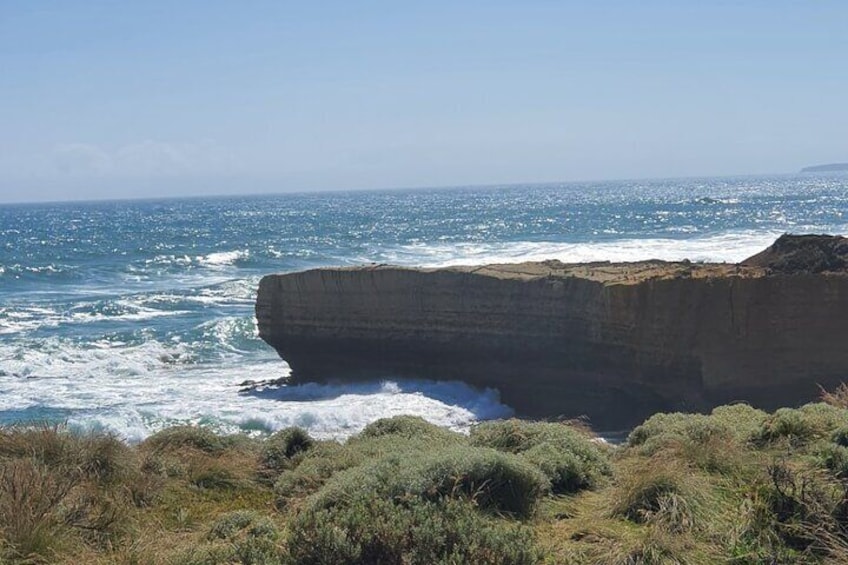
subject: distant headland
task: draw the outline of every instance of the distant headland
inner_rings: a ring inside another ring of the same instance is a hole
[[[834,172],[841,171],[848,171],[848,163],[833,163],[829,164],[825,164],[806,167],[802,168],[800,172],[803,173]]]

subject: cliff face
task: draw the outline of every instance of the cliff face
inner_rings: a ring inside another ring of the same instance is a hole
[[[848,246],[842,238],[784,236],[766,251],[739,265],[648,262],[568,265],[556,262],[435,269],[410,269],[382,266],[317,270],[264,277],[261,282],[256,307],[260,336],[291,364],[294,381],[405,376],[463,380],[472,384],[500,389],[503,400],[524,416],[545,417],[588,415],[597,427],[627,426],[658,410],[696,409],[740,399],[765,407],[794,404],[817,396],[820,385],[829,387],[848,377]],[[814,254],[819,260],[803,261]]]

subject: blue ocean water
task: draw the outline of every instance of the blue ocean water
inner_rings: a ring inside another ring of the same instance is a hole
[[[567,262],[591,260],[688,259],[695,261],[737,261],[756,253],[784,232],[848,233],[848,175],[792,176],[583,183],[396,191],[350,192],[0,206],[0,422],[61,421],[82,429],[110,429],[133,441],[174,423],[201,423],[226,431],[270,431],[289,425],[301,425],[320,437],[344,437],[377,418],[402,413],[419,414],[435,422],[460,429],[477,420],[508,415],[511,410],[499,402],[496,391],[478,391],[459,383],[396,381],[350,385],[269,386],[246,390],[245,382],[273,380],[288,375],[287,365],[257,337],[252,307],[261,275],[331,265],[348,265],[374,262],[427,266],[556,259]]]

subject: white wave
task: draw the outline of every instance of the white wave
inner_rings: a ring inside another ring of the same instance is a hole
[[[184,268],[196,265],[208,267],[222,267],[235,264],[240,261],[247,259],[251,255],[248,249],[238,250],[215,252],[204,255],[192,256],[185,254],[181,255],[171,254],[161,254],[149,259],[143,261],[146,268],[158,266],[165,267],[180,267]],[[130,266],[130,270],[138,271],[138,267]]]
[[[0,307],[0,334],[9,334],[20,333],[33,330],[42,327],[57,326],[59,323],[60,316],[56,311],[48,308],[33,306],[17,306],[15,307]]]
[[[167,426],[182,423],[203,423],[224,432],[255,430],[271,432],[292,425],[302,426],[318,438],[345,438],[376,419],[402,414],[419,415],[436,424],[463,430],[479,419],[508,416],[511,411],[499,402],[497,392],[476,390],[461,383],[441,383],[429,381],[402,381],[340,385],[304,385],[260,388],[252,392],[240,392],[245,381],[260,381],[288,376],[288,367],[270,351],[259,351],[250,356],[241,355],[213,364],[193,364],[191,346],[181,343],[160,343],[152,341],[136,346],[103,340],[94,346],[77,346],[55,340],[37,349],[0,346],[0,405],[0,417],[36,406],[40,411],[63,413],[71,426],[88,429],[109,429],[135,442]]]
[[[129,322],[147,321],[158,318],[176,316],[182,315],[191,313],[189,311],[179,310],[174,310],[166,311],[133,306],[132,311],[116,314],[112,313],[90,312],[75,312],[61,318],[60,322],[79,323],[94,323],[104,321]]]
[[[206,255],[195,258],[199,264],[210,267],[220,267],[234,264],[249,257],[249,250],[234,250],[236,251],[216,252]]]
[[[738,262],[761,251],[771,244],[783,232],[765,232],[741,231],[700,238],[679,239],[663,238],[629,239],[580,243],[534,242],[424,244],[408,245],[376,252],[371,258],[363,258],[363,262],[372,261],[384,263],[433,267],[502,263],[515,263],[556,259],[566,263],[598,261],[635,261],[655,259],[671,261],[684,260],[714,262]]]

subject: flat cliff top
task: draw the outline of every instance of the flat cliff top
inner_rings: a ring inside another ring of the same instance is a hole
[[[613,263],[609,262],[565,263],[555,260],[509,264],[495,264],[479,266],[456,266],[441,268],[408,268],[386,265],[374,265],[342,268],[333,270],[353,271],[364,270],[410,270],[420,272],[447,272],[469,273],[501,279],[532,280],[542,278],[579,278],[609,284],[635,284],[648,280],[723,278],[727,277],[754,278],[772,275],[825,274],[836,276],[848,276],[848,239],[840,236],[820,235],[783,235],[765,250],[737,264],[718,263],[670,262],[655,260]]]
[[[403,267],[388,265],[375,265],[356,267],[345,267],[337,270],[353,271],[372,270],[387,270],[391,271],[404,270],[419,272],[443,272],[472,273],[477,275],[501,279],[530,280],[545,278],[578,278],[610,284],[632,284],[651,279],[705,278],[734,276],[743,277],[757,277],[767,275],[767,270],[761,267],[730,264],[695,263],[687,262],[668,262],[656,260],[620,263],[604,262],[579,263],[569,264],[554,260],[549,261],[502,264],[494,264],[479,266],[454,266],[439,268],[425,268]]]

